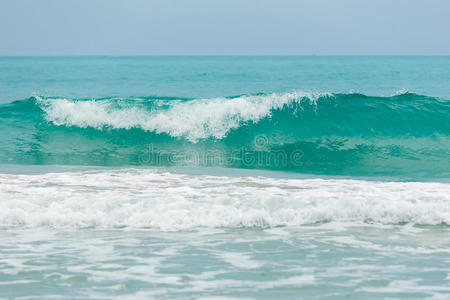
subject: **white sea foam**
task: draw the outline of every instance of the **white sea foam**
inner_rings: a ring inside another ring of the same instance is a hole
[[[114,227],[151,228],[159,230],[181,230],[199,227],[239,227],[243,226],[270,227],[283,225],[294,226],[319,222],[336,222],[394,224],[406,222],[412,224],[450,224],[450,184],[441,183],[391,182],[378,182],[354,180],[294,179],[280,179],[257,177],[225,177],[185,175],[149,169],[126,169],[124,170],[90,171],[32,175],[0,175],[0,226],[26,228],[42,227],[71,228],[87,227],[108,228]]]
[[[238,127],[244,122],[258,122],[263,118],[271,115],[272,111],[294,102],[306,99],[315,102],[319,96],[328,94],[319,94],[297,92],[293,93],[250,96],[243,96],[231,99],[225,98],[200,99],[188,101],[163,101],[166,108],[162,109],[147,110],[146,108],[128,104],[117,107],[117,101],[112,100],[90,101],[77,101],[65,99],[45,99],[37,98],[45,114],[46,119],[56,125],[75,126],[83,128],[89,127],[100,129],[107,127],[124,129],[137,128],[158,133],[166,133],[173,137],[185,137],[192,141],[208,137],[223,138],[231,130]]]
[[[410,93],[407,89],[401,88],[403,89],[400,89],[396,91],[394,93],[393,92],[391,96],[399,96],[404,95]]]

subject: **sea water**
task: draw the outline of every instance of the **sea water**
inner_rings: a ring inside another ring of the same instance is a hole
[[[44,299],[49,298],[105,299],[110,298],[240,298],[244,299],[285,298],[419,298],[448,299],[450,290],[450,57],[55,57],[25,58],[5,57],[0,59],[0,298]]]

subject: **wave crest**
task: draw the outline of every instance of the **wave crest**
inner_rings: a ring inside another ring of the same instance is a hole
[[[203,139],[210,138],[223,139],[231,129],[235,129],[248,122],[256,123],[266,117],[270,117],[273,111],[280,109],[295,102],[299,103],[303,100],[316,101],[320,98],[331,94],[319,94],[296,92],[294,93],[247,96],[242,96],[234,98],[222,98],[186,100],[161,100],[157,99],[152,101],[153,106],[149,109],[142,101],[125,101],[118,99],[79,101],[64,99],[48,99],[36,98],[45,114],[45,119],[56,125],[75,126],[82,128],[90,127],[98,129],[108,128],[121,129],[139,128],[148,131],[156,132],[158,134],[165,133],[173,137],[184,137],[193,142]]]

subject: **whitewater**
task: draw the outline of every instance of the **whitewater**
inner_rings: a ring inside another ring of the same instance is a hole
[[[18,228],[36,228],[40,227],[63,228],[148,228],[166,231],[191,230],[199,227],[264,228],[335,222],[339,223],[378,224],[450,225],[449,183],[393,182],[377,182],[343,179],[290,179],[259,177],[240,177],[193,175],[150,169],[123,169],[115,170],[51,173],[28,175],[0,175],[0,182],[0,223],[3,227]]]

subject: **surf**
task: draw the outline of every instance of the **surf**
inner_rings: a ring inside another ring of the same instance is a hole
[[[155,166],[191,165],[230,167],[253,169],[270,169],[312,174],[377,176],[446,177],[450,169],[450,105],[448,100],[405,92],[386,97],[355,94],[293,92],[281,94],[272,93],[213,98],[150,97],[111,97],[92,99],[75,99],[37,96],[0,106],[0,123],[4,129],[1,133],[4,142],[0,150],[0,163],[11,163],[120,166],[150,165]]]
[[[263,228],[309,225],[331,223],[335,224],[422,225],[450,225],[449,194],[449,184],[430,182],[379,182],[358,180],[326,179],[300,179],[257,177],[237,177],[183,174],[147,168],[100,170],[36,174],[32,175],[0,174],[0,226],[8,228],[36,228],[40,227],[61,228],[147,228],[168,231],[179,231],[197,228],[238,228],[242,227]]]

